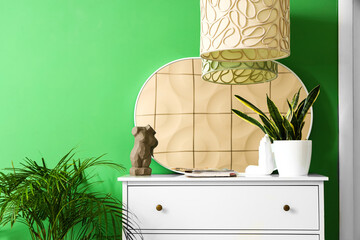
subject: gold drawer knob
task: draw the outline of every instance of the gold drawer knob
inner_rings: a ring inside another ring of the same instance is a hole
[[[157,212],[158,211],[162,211],[163,208],[162,205],[158,204],[156,207]]]
[[[284,205],[283,209],[285,210],[283,211],[289,211],[290,210],[290,206],[288,205]]]

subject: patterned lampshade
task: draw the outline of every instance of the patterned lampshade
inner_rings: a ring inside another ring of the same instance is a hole
[[[252,84],[268,82],[278,77],[278,64],[273,61],[249,62],[224,62],[214,61],[202,59],[202,79],[211,82],[221,84],[239,84],[243,85],[248,84]]]
[[[232,62],[266,61],[284,58],[290,55],[290,11],[289,0],[201,0],[201,35],[200,54],[203,59]]]

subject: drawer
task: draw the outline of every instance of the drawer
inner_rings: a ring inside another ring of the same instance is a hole
[[[319,240],[319,235],[241,235],[233,235],[225,234],[227,235],[217,234],[210,235],[204,234],[143,234],[144,240],[220,240],[218,239],[225,240]],[[139,236],[137,239],[141,239]]]
[[[318,186],[128,186],[128,209],[137,216],[137,222],[141,229],[187,229],[191,230],[202,229],[213,229],[266,230],[319,230],[319,211]],[[156,206],[159,205],[163,206],[161,211],[157,211]],[[289,211],[284,210],[285,205],[291,206]]]

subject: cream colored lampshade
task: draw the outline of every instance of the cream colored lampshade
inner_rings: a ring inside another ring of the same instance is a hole
[[[252,84],[268,82],[277,78],[278,74],[278,64],[272,61],[250,62],[224,62],[214,61],[202,59],[202,79],[211,82],[221,84],[239,84],[243,85],[248,84]]]
[[[284,58],[290,55],[290,14],[289,0],[201,0],[201,40],[200,53],[202,58],[210,60],[239,62],[252,61],[266,61]]]

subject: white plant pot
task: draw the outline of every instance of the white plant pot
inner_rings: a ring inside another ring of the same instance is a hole
[[[312,148],[312,140],[280,140],[276,141],[272,144],[272,149],[279,174],[282,177],[290,177],[303,176],[308,174],[311,160]]]

